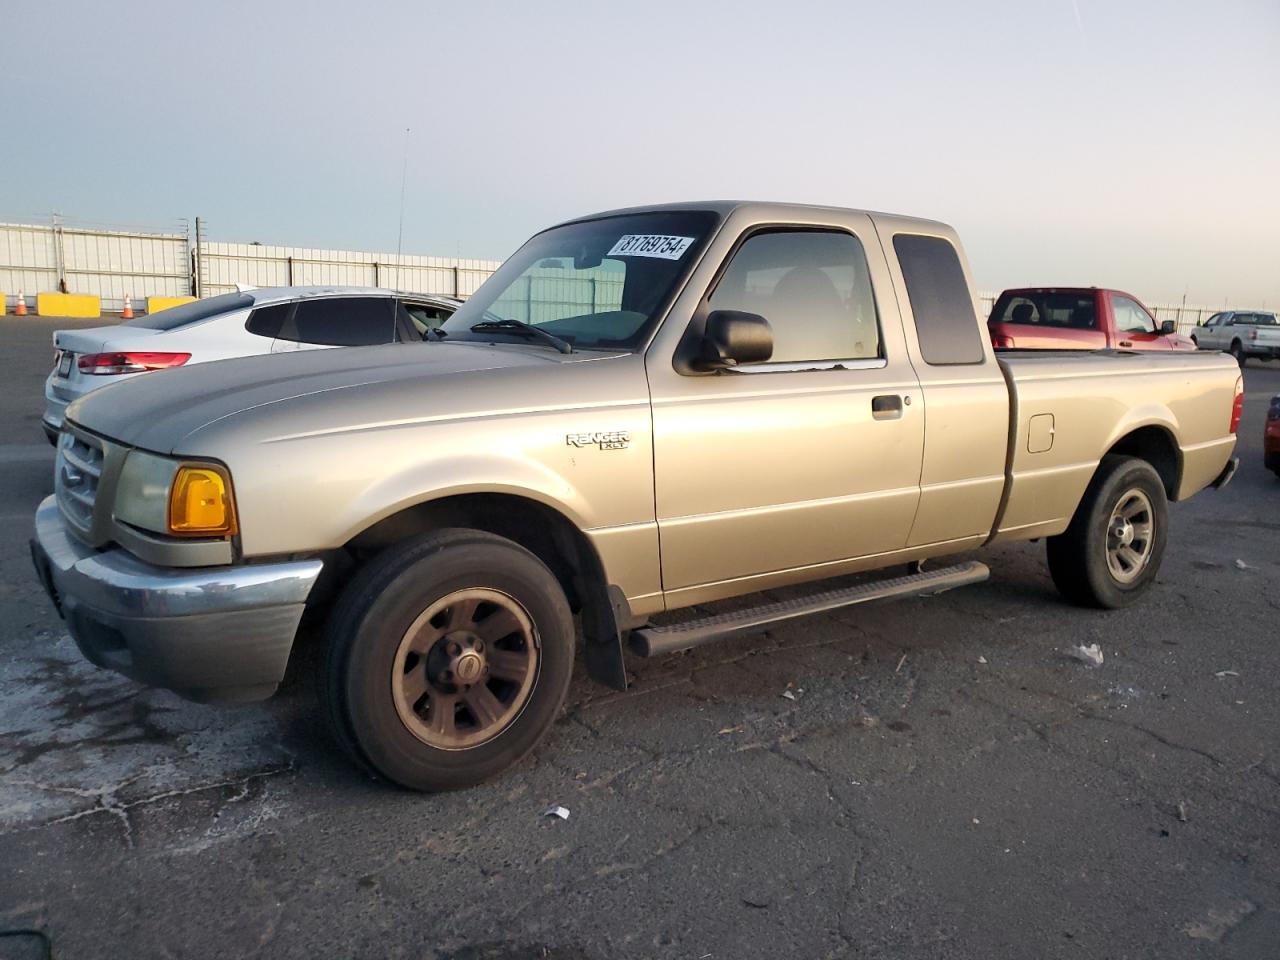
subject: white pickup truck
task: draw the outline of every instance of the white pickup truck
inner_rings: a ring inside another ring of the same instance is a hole
[[[1212,315],[1205,324],[1196,327],[1191,334],[1191,339],[1200,350],[1224,351],[1230,353],[1243,368],[1247,358],[1254,357],[1266,360],[1280,357],[1280,323],[1274,313],[1258,311],[1226,311]]]

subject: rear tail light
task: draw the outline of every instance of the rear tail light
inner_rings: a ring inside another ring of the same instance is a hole
[[[1013,337],[1001,335],[993,335],[992,338],[993,347],[998,349],[1003,348],[1012,348],[1016,345]]]
[[[1243,378],[1238,376],[1235,387],[1235,394],[1231,412],[1230,429],[1230,434],[1236,434],[1242,416],[1244,401],[1244,395]]]
[[[95,375],[114,375],[136,373],[181,366],[190,359],[191,353],[133,352],[108,352],[81,356],[78,360],[78,368],[82,374]]]

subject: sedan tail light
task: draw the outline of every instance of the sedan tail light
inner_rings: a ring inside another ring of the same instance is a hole
[[[191,353],[143,352],[107,352],[81,356],[78,360],[78,369],[82,374],[95,375],[113,375],[137,373],[180,366],[190,359]]]
[[[1236,434],[1242,416],[1244,401],[1244,395],[1243,378],[1238,376],[1235,387],[1235,394],[1231,412],[1230,429],[1230,434]]]
[[[1002,335],[992,335],[992,341],[993,347],[997,349],[1006,348],[1012,348],[1016,345],[1013,337]]]

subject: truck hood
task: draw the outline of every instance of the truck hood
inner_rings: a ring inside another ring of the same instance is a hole
[[[308,351],[224,360],[150,373],[90,393],[68,406],[66,417],[75,424],[111,439],[159,453],[176,453],[186,438],[212,424],[254,412],[279,414],[323,393],[335,396],[327,406],[338,421],[345,405],[337,396],[346,393],[346,399],[388,385],[405,398],[405,411],[412,411],[425,385],[441,385],[463,375],[531,368],[553,372],[564,362],[600,357],[599,353],[563,355],[531,345],[433,342]]]

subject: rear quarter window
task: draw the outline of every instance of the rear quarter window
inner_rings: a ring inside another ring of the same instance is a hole
[[[951,243],[939,237],[909,234],[896,234],[893,243],[905,283],[923,358],[930,365],[981,364],[985,359],[983,341],[959,257]]]
[[[292,303],[287,302],[254,309],[246,323],[246,330],[253,334],[273,339],[279,336],[280,331],[291,307]]]

